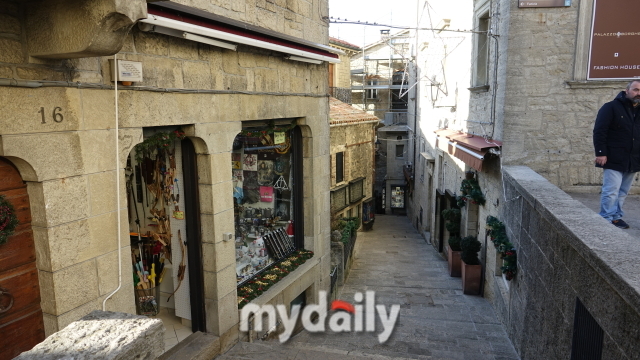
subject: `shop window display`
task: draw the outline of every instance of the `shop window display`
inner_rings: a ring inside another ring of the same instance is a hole
[[[236,271],[238,285],[244,283],[279,260],[283,259],[297,249],[294,243],[294,213],[293,188],[294,184],[292,138],[294,125],[257,128],[246,128],[235,138],[231,157],[232,167],[235,228]]]

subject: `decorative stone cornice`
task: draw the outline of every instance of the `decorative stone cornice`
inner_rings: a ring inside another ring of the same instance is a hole
[[[28,52],[30,56],[44,58],[73,58],[103,56],[115,54],[122,48],[125,38],[132,27],[138,19],[146,18],[147,14],[146,0],[57,0],[33,2],[26,11],[26,23]]]

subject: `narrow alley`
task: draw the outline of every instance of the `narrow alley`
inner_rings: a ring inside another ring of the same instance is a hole
[[[390,216],[378,216],[372,231],[359,233],[355,251],[355,259],[348,278],[343,288],[339,290],[338,299],[353,302],[355,292],[376,291],[376,304],[383,304],[388,308],[393,304],[400,304],[401,308],[394,332],[386,343],[379,345],[377,336],[382,330],[378,323],[374,333],[311,333],[303,331],[281,346],[277,340],[266,342],[251,343],[242,342],[217,359],[224,360],[247,359],[358,359],[365,358],[388,359],[442,359],[497,360],[518,359],[518,356],[488,301],[481,297],[461,294],[461,278],[453,278],[448,275],[447,264],[423,238],[415,231],[406,217]]]

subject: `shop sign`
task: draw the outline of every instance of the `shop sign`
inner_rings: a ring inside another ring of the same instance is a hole
[[[608,80],[640,78],[640,51],[636,48],[640,38],[640,24],[637,20],[637,13],[629,10],[630,4],[628,0],[594,0],[594,14],[591,38],[591,43],[589,61],[588,80]]]
[[[520,8],[533,8],[556,7],[567,7],[571,6],[571,0],[540,0],[526,1],[520,0],[518,3]]]

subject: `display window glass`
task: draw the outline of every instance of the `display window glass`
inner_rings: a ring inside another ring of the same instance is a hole
[[[405,187],[403,186],[392,186],[391,189],[391,208],[404,208],[405,206]]]
[[[238,285],[243,284],[278,261],[284,258],[297,249],[294,240],[294,189],[295,185],[294,172],[294,153],[293,149],[296,145],[293,136],[293,125],[276,127],[257,127],[245,128],[234,140],[231,158],[232,168],[235,232],[236,272]]]

